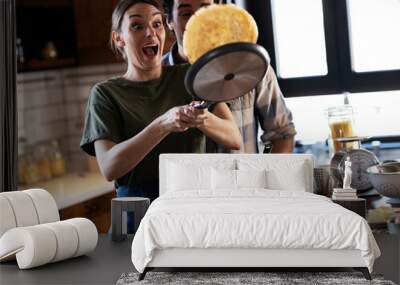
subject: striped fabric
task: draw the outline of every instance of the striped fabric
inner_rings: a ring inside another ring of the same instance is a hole
[[[252,91],[237,99],[226,102],[229,107],[240,130],[243,140],[240,150],[228,150],[223,146],[217,144],[210,140],[207,140],[207,152],[228,153],[259,153],[258,142],[258,130],[261,129],[261,142],[266,145],[275,140],[289,138],[296,134],[291,112],[286,105],[273,68],[270,65],[265,76],[259,84]],[[173,55],[178,53],[176,42],[172,47],[170,52],[166,53],[163,58],[163,65],[175,65],[176,61]]]

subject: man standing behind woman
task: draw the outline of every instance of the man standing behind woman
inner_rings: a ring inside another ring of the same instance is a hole
[[[239,151],[233,151],[220,144],[210,141],[207,142],[207,152],[233,152],[258,153],[258,129],[260,125],[263,132],[260,138],[265,145],[272,145],[272,152],[277,153],[289,153],[293,151],[295,130],[290,110],[286,106],[283,95],[280,90],[276,76],[273,69],[270,65],[266,74],[263,80],[252,91],[237,99],[227,102],[242,135],[243,140]],[[183,50],[183,36],[186,24],[192,15],[200,8],[212,4],[213,0],[164,0],[164,5],[167,15],[167,23],[169,28],[174,31],[176,41],[172,46],[170,52],[164,55],[163,60],[163,65],[177,65],[188,62]]]
[[[163,5],[157,0],[121,0],[115,8],[112,17],[111,47],[127,61],[127,69],[124,75],[98,83],[92,88],[86,109],[85,124],[80,147],[90,155],[95,155],[101,171],[107,180],[115,182],[118,197],[133,196],[149,197],[152,201],[159,196],[158,173],[158,158],[161,153],[186,153],[205,152],[205,135],[228,148],[238,149],[240,145],[240,134],[232,115],[225,103],[217,103],[211,111],[195,109],[190,103],[194,100],[184,88],[184,78],[188,65],[169,67],[161,67],[161,61],[165,38]],[[132,231],[132,219],[128,218],[128,228]]]

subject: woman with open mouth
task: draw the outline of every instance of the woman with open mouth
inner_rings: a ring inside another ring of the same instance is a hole
[[[127,63],[127,69],[124,75],[97,84],[92,88],[86,109],[85,124],[81,144],[82,149],[89,154],[96,156],[101,172],[108,181],[115,181],[118,197],[134,196],[147,197],[153,200],[159,196],[158,173],[158,158],[161,153],[205,153],[205,136],[231,149],[239,149],[241,140],[238,128],[229,109],[225,103],[218,103],[208,109],[196,109],[193,105],[194,100],[185,89],[184,80],[188,65],[162,67],[161,62],[165,38],[164,13],[161,2],[154,0],[122,0],[117,4],[112,15],[111,46],[116,53],[122,56]],[[128,216],[128,233],[134,232],[132,216]]]

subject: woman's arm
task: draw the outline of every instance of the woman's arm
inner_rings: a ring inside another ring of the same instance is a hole
[[[94,144],[97,160],[102,174],[109,182],[122,176],[131,170],[161,141],[171,132],[182,132],[188,129],[188,125],[181,121],[179,116],[180,110],[184,107],[176,107],[171,109],[161,116],[156,119],[149,125],[139,133],[133,137],[127,140],[117,144],[110,140],[104,139],[96,140]]]
[[[224,146],[230,149],[239,150],[241,145],[241,135],[238,127],[235,122],[232,114],[228,107],[225,103],[217,103],[211,113],[206,109],[197,109],[191,106],[181,109],[182,120],[189,125],[196,127],[215,142]]]

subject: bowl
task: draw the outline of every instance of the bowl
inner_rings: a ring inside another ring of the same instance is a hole
[[[393,234],[400,235],[400,211],[399,213],[395,213],[387,222],[388,228],[389,233]]]
[[[391,198],[400,199],[400,171],[397,172],[395,167],[386,168],[381,165],[374,165],[369,167],[366,171],[369,179],[374,188],[378,192],[383,196],[389,197]]]
[[[392,222],[388,222],[387,225],[389,233],[395,235],[399,235],[400,237],[400,224],[397,224]]]
[[[400,174],[400,162],[388,162],[381,164],[377,165],[378,170],[379,168],[380,173],[395,173],[399,172]]]

